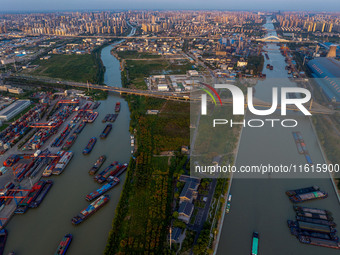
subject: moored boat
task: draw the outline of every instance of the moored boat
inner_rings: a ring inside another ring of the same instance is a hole
[[[94,164],[92,168],[89,170],[89,174],[92,175],[94,175],[100,168],[105,161],[106,160],[106,156],[105,155],[101,155],[103,156],[100,156]]]
[[[119,184],[120,180],[118,178],[114,177],[114,179],[108,183],[104,185],[95,191],[87,195],[86,198],[87,201],[91,201],[102,195],[114,187],[118,184]]]
[[[46,183],[42,189],[40,193],[36,198],[36,199],[29,204],[30,209],[31,208],[35,208],[39,206],[45,197],[52,186],[53,185],[53,181],[51,180],[47,180]]]
[[[52,172],[52,174],[56,175],[60,175],[66,167],[72,158],[73,156],[73,152],[69,151],[67,151],[63,153],[61,158],[58,162],[54,168]]]
[[[102,195],[89,205],[88,207],[83,210],[76,216],[72,218],[72,224],[77,225],[84,221],[85,220],[97,211],[106,204],[109,200],[109,196],[107,195]]]

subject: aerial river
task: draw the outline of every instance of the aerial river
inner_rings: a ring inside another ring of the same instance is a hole
[[[252,232],[259,232],[259,255],[300,255],[304,254],[313,255],[339,254],[337,250],[309,245],[301,244],[296,237],[292,236],[287,225],[287,219],[294,220],[295,214],[292,204],[284,192],[287,190],[318,185],[321,190],[328,192],[328,198],[311,202],[305,202],[301,206],[313,207],[330,210],[333,214],[334,221],[340,225],[340,206],[330,178],[326,175],[316,179],[306,175],[302,178],[287,178],[293,176],[286,176],[264,175],[259,178],[246,178],[239,174],[234,174],[230,192],[232,196],[230,213],[225,215],[218,247],[217,254],[226,254],[230,255],[247,254],[251,253]],[[236,162],[236,166],[247,165],[271,164],[273,165],[306,164],[306,160],[303,155],[299,155],[291,131],[300,131],[304,139],[311,157],[314,163],[325,163],[314,131],[309,118],[292,112],[290,118],[298,120],[298,126],[292,129],[279,127],[273,128],[269,126],[258,128],[244,128],[242,133]],[[268,43],[264,49],[268,51],[269,60],[265,59],[264,68],[267,78],[257,83],[255,97],[265,101],[271,100],[271,87],[286,87],[297,86],[288,78],[288,74],[285,68],[285,59],[280,52],[279,46],[273,43]],[[264,26],[268,29],[268,35],[276,35],[272,22],[269,18]],[[268,63],[274,66],[274,70],[265,69]],[[278,113],[276,118],[280,118]]]
[[[87,172],[101,154],[108,156],[101,170],[115,160],[122,163],[129,162],[131,154],[129,126],[130,114],[126,101],[117,95],[110,94],[106,100],[102,101],[98,109],[99,116],[95,122],[86,126],[71,149],[74,153],[74,157],[61,175],[50,177],[55,183],[41,205],[36,209],[30,209],[25,215],[15,215],[6,227],[9,233],[4,254],[8,254],[11,250],[20,255],[38,255],[53,254],[62,238],[66,233],[71,233],[74,237],[67,254],[74,255],[87,255],[102,254],[105,247],[108,235],[123,186],[126,174],[120,175],[121,183],[106,194],[110,195],[110,202],[80,225],[75,227],[71,223],[71,219],[89,204],[85,199],[86,195],[100,187]],[[104,79],[105,85],[121,87],[121,74],[119,61],[110,53],[112,46],[120,42],[116,42],[103,48],[100,56],[106,69]],[[106,125],[100,121],[107,113],[114,113],[115,102],[121,101],[121,110],[117,119],[113,124],[113,129],[106,139],[102,140],[98,137]],[[97,142],[92,152],[84,157],[82,151],[92,136],[97,136]],[[132,28],[130,35],[134,34],[136,29]]]

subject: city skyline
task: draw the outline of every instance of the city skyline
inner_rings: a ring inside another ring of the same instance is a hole
[[[74,0],[70,1],[62,0],[54,3],[37,0],[28,2],[23,0],[17,0],[13,1],[7,1],[2,4],[1,12],[27,12],[52,11],[93,10],[127,10],[131,9],[136,10],[190,10],[240,10],[263,11],[271,11],[275,10],[290,11],[325,11],[340,12],[340,6],[337,0],[325,0],[321,8],[318,1],[314,0],[308,1],[296,1],[292,0],[284,1],[277,1],[263,0],[255,1],[243,0],[228,3],[221,0],[215,0],[207,2],[202,0],[194,1],[185,1],[185,2],[177,0],[171,1],[163,1],[161,2],[153,0],[144,1],[138,0],[127,0],[123,2],[104,0],[100,0],[95,2],[88,0],[83,1],[79,0]]]

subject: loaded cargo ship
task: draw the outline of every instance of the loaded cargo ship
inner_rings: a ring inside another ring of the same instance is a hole
[[[293,190],[290,190],[286,191],[286,195],[291,196],[297,195],[305,193],[307,193],[315,191],[319,191],[321,189],[317,186],[315,185],[310,187]]]
[[[328,197],[328,194],[326,192],[320,191],[312,191],[314,192],[310,192],[297,195],[291,196],[289,198],[292,202],[297,203],[299,203],[311,200],[320,199],[324,199]]]
[[[70,234],[68,234],[64,236],[57,249],[55,253],[55,255],[62,255],[66,254],[66,252],[72,240],[72,235]]]
[[[104,139],[105,138],[106,138],[111,131],[112,129],[112,124],[108,124],[103,131],[100,136],[100,138]]]
[[[299,241],[302,243],[307,244],[324,247],[336,249],[340,249],[340,245],[339,241],[331,240],[326,240],[324,239],[311,237],[300,235],[299,237]]]
[[[76,216],[72,218],[72,224],[77,225],[84,221],[85,220],[97,211],[106,204],[109,200],[109,196],[107,195],[103,195],[98,198],[86,208],[83,210]]]
[[[89,154],[92,150],[97,140],[96,137],[92,137],[87,145],[83,151],[84,156],[85,155]]]
[[[52,174],[56,175],[60,175],[68,164],[69,163],[73,156],[73,152],[69,151],[63,153],[61,158],[56,165],[52,172]]]
[[[47,180],[39,195],[37,196],[35,200],[30,203],[29,206],[31,208],[36,208],[40,205],[47,194],[49,190],[50,190],[53,184],[53,181],[51,180]]]
[[[79,125],[74,132],[76,134],[80,134],[82,130],[83,130],[86,125],[86,122],[83,122],[79,124]]]
[[[115,112],[120,112],[121,107],[121,103],[119,102],[117,102],[115,106]]]
[[[33,202],[37,197],[39,195],[47,181],[41,180],[34,184],[34,185],[31,189],[26,197],[22,199],[21,200],[18,204],[17,208],[15,211],[16,214],[22,214],[26,212],[31,202]]]
[[[56,156],[50,164],[48,164],[42,174],[43,177],[50,177],[52,174],[53,170],[59,161],[60,157],[61,157],[63,152],[62,151],[58,151]]]
[[[115,169],[118,169],[116,168],[120,166],[119,165],[118,161],[115,161],[112,163],[101,172],[97,175],[94,178],[94,180],[100,183],[104,182],[107,179],[103,177],[108,173],[109,173]],[[104,180],[101,180],[102,179]]]
[[[299,206],[295,206],[293,207],[295,211],[300,212],[304,212],[320,214],[331,215],[331,212],[326,210],[314,208],[304,207]]]
[[[120,180],[116,177],[114,177],[113,180],[108,183],[104,185],[100,188],[93,192],[87,195],[86,198],[87,201],[91,201],[102,195],[114,187],[118,184],[119,184]]]
[[[330,221],[333,220],[333,217],[329,215],[323,214],[314,213],[306,212],[301,212],[300,211],[296,212],[297,216],[304,217],[306,217],[316,219],[326,220]]]
[[[312,223],[324,225],[335,227],[337,225],[332,221],[328,220],[318,219],[306,217],[300,216],[296,216],[296,220],[299,221],[307,222]]]
[[[63,147],[62,146],[62,150],[66,151],[70,149],[76,140],[78,135],[76,134],[78,133],[73,133],[66,141]]]
[[[127,168],[128,164],[126,162],[123,166],[119,163],[113,166],[112,165],[110,166],[94,178],[99,183],[103,183],[106,181],[110,181],[115,177],[119,177]]]
[[[84,122],[93,123],[95,121],[99,114],[98,112],[93,112],[84,119]]]
[[[93,175],[98,171],[105,161],[106,160],[106,156],[105,155],[101,155],[103,156],[100,156],[94,164],[92,168],[89,170],[89,174],[92,175]]]

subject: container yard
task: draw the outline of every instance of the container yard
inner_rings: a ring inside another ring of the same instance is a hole
[[[0,218],[0,227],[2,228],[14,214],[23,214],[30,208],[36,208],[40,205],[53,185],[53,181],[39,178],[61,174],[73,157],[73,152],[69,150],[72,145],[85,126],[84,119],[94,103],[84,100],[61,98],[57,97],[51,105],[43,104],[35,104],[32,108],[11,124],[0,133],[0,153],[3,155],[0,162],[1,166],[0,171]],[[64,149],[60,151],[60,146]]]

